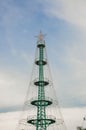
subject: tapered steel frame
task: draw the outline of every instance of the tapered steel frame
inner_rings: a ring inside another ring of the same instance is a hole
[[[51,117],[47,117],[46,112],[46,108],[47,106],[52,104],[52,101],[46,100],[45,91],[45,85],[46,87],[49,83],[50,82],[43,80],[45,79],[44,74],[44,65],[47,65],[47,61],[44,60],[44,55],[45,43],[43,39],[39,39],[38,44],[37,42],[37,46],[39,53],[39,58],[36,62],[35,60],[35,64],[38,66],[39,70],[39,77],[38,81],[36,81],[35,80],[34,85],[38,87],[38,99],[36,100],[31,101],[31,104],[35,106],[36,108],[37,106],[37,115],[36,119],[30,119],[26,122],[36,126],[36,130],[47,130],[47,127],[52,124],[55,123],[55,120],[50,118]]]

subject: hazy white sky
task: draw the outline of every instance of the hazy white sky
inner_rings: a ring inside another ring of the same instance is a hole
[[[21,109],[21,105],[23,104],[26,93],[30,79],[32,66],[34,58],[36,45],[36,40],[34,36],[39,34],[40,28],[44,33],[48,33],[45,39],[47,47],[47,51],[50,65],[54,84],[57,96],[61,107],[67,110],[70,108],[74,113],[75,109],[74,108],[80,109],[80,115],[86,114],[86,108],[83,113],[82,109],[86,107],[86,48],[86,1],[84,0],[46,0],[40,1],[42,0],[29,1],[31,0],[0,0],[0,111],[3,118],[9,114],[4,114],[4,112],[16,111]],[[65,111],[68,115],[70,114],[70,118],[75,119],[77,125],[78,118],[81,118],[81,116],[76,118],[71,116],[70,112]],[[4,125],[0,125],[0,128],[5,130]],[[70,122],[67,122],[68,127],[70,124]],[[6,123],[4,119],[4,124]],[[12,128],[7,128],[10,129]]]

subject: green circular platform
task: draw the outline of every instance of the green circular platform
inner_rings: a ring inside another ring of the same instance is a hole
[[[37,86],[45,86],[49,84],[49,82],[47,81],[36,81],[33,83]]]
[[[39,127],[41,125],[45,125],[46,122],[46,126],[50,125],[56,122],[54,119],[31,119],[26,121],[28,122],[26,123],[29,123],[36,126],[38,122]]]
[[[47,106],[52,104],[52,101],[46,100],[35,100],[30,102],[32,103],[30,104],[37,106]]]
[[[35,64],[40,65],[46,65],[47,63],[48,62],[43,60],[41,61],[42,60],[39,60],[35,61]]]
[[[38,48],[43,47],[44,49],[45,46],[46,45],[41,43],[37,45]]]

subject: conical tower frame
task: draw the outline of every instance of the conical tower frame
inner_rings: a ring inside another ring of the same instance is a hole
[[[46,47],[44,39],[44,36],[40,30],[40,34],[37,36],[38,40],[37,41],[36,54],[34,62],[32,75],[30,83],[27,94],[24,105],[23,110],[23,112],[19,121],[18,130],[63,130],[67,129],[65,127],[64,121],[61,114],[58,103],[55,93],[49,67],[48,61],[46,53]]]

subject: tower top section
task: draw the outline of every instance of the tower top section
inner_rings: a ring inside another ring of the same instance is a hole
[[[41,30],[38,36],[36,36],[38,40],[36,41],[39,43],[45,43],[44,36],[45,38],[45,34],[41,33],[43,32]]]

